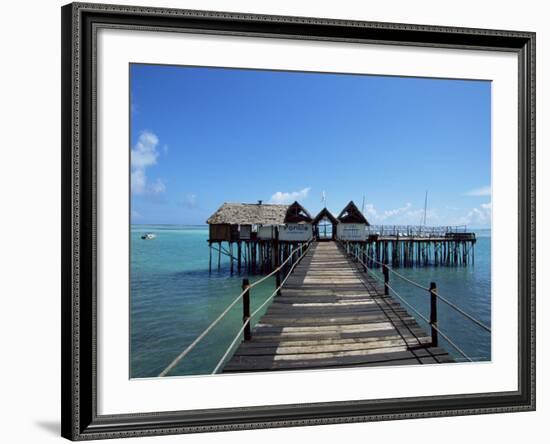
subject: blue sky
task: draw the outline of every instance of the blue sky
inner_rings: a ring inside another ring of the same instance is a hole
[[[423,214],[425,193],[428,189],[427,225],[467,224],[474,228],[490,226],[491,202],[490,188],[491,178],[491,82],[456,80],[186,67],[132,64],[130,68],[131,92],[131,223],[202,224],[224,202],[263,202],[285,203],[299,200],[313,215],[323,207],[321,196],[325,190],[328,209],[337,214],[350,199],[361,207],[365,195],[365,215],[372,224],[419,224]]]

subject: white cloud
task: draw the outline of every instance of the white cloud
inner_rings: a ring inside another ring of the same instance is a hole
[[[376,209],[373,204],[365,204],[364,213],[367,217],[368,218],[378,218],[378,213]]]
[[[424,211],[423,207],[418,209],[412,210],[407,212],[406,215],[407,216],[405,220],[406,224],[415,225],[422,225],[424,220]],[[436,209],[426,209],[426,224],[427,226],[439,224],[440,218]]]
[[[492,208],[492,203],[488,202],[480,205],[480,206],[472,209],[464,216],[459,219],[459,225],[465,225],[481,227],[482,226],[489,226],[491,222]]]
[[[382,224],[409,225],[419,225],[423,219],[424,213],[424,208],[414,208],[411,203],[406,203],[402,206],[397,208],[382,211],[377,209],[373,204],[365,204],[364,214],[369,222],[370,223],[376,225]],[[426,213],[426,221],[427,225],[433,225],[438,223],[440,219],[439,215],[435,209],[428,209]]]
[[[140,213],[138,211],[134,210],[132,210],[131,213],[131,217],[134,219],[140,219],[142,217]]]
[[[412,213],[409,211],[412,207],[412,203],[407,203],[403,206],[398,208],[382,211],[382,212],[376,209],[373,204],[365,204],[365,208],[364,213],[368,220],[372,223],[381,223],[388,219],[392,219],[396,216],[401,215],[405,213]]]
[[[464,194],[468,196],[472,196],[481,197],[491,196],[491,187],[489,184],[488,186],[484,186],[476,189],[471,190],[465,193]]]
[[[279,191],[275,193],[271,196],[270,202],[278,204],[288,204],[298,200],[307,198],[308,195],[311,189],[310,187],[306,187],[301,190],[297,191],[289,192],[283,192]]]
[[[144,131],[140,135],[136,144],[131,152],[131,164],[133,169],[143,169],[148,167],[157,163],[157,159],[159,154],[157,148],[159,141],[158,137],[153,132]]]
[[[137,142],[131,152],[131,189],[132,193],[137,195],[148,194],[158,194],[163,193],[166,189],[165,183],[159,178],[149,186],[146,172],[147,168],[156,164],[160,153],[158,149],[159,139],[153,132],[145,131],[140,134]]]
[[[465,211],[462,216],[459,215],[453,216],[444,211],[443,214],[435,208],[428,209],[426,213],[426,225],[430,226],[445,225],[467,225],[471,227],[483,227],[490,226],[491,222],[492,205],[490,201]],[[424,215],[424,208],[415,208],[411,203],[407,203],[400,207],[383,211],[378,209],[372,204],[365,204],[364,213],[369,222],[374,225],[380,225],[384,224],[393,225],[418,225],[422,223]],[[459,209],[451,207],[454,211]]]
[[[137,194],[142,194],[145,192],[147,179],[145,175],[145,170],[141,169],[131,171],[131,189],[132,193]]]
[[[411,203],[407,203],[402,207],[391,210],[387,210],[380,216],[382,220],[384,220],[406,212],[412,208],[412,204]]]
[[[159,178],[157,178],[157,179],[149,188],[152,193],[157,194],[162,193],[166,190],[166,186],[164,182]]]

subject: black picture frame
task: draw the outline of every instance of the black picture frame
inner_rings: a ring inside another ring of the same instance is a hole
[[[73,3],[62,7],[62,98],[62,331],[62,436],[72,440],[110,438],[353,422],[535,410],[535,33],[529,32],[461,28],[314,18],[275,16],[95,4]],[[141,413],[101,416],[97,414],[96,347],[96,220],[97,210],[96,188],[97,168],[96,159],[95,40],[98,27],[191,32],[362,43],[369,43],[512,52],[517,55],[519,64],[519,128],[518,151],[519,167],[518,298],[519,302],[518,355],[518,391],[374,400],[330,402],[307,404]]]

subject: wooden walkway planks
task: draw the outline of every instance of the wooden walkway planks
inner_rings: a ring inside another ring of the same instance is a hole
[[[325,368],[329,367],[419,364],[449,362],[454,361],[443,348],[429,346],[430,337],[398,302],[389,296],[384,296],[382,287],[370,277],[358,270],[355,264],[335,242],[323,242],[314,244],[282,288],[282,294],[275,297],[273,302],[252,332],[252,339],[241,343],[233,356],[224,367],[224,372],[233,372]]]

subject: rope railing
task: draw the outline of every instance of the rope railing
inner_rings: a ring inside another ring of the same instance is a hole
[[[473,362],[473,360],[455,343],[445,334],[441,331],[437,325],[432,325],[429,319],[428,319],[409,303],[401,296],[400,296],[398,292],[389,285],[387,286],[394,294],[399,299],[408,307],[422,319],[428,324],[432,326],[442,336],[465,358],[471,362]],[[383,281],[377,276],[373,274],[373,275],[379,282],[383,283]]]
[[[491,333],[491,328],[487,326],[450,301],[446,298],[436,291],[436,297],[455,310],[485,330]],[[369,260],[383,267],[387,268],[389,272],[393,274],[402,280],[420,289],[430,292],[431,289],[420,284],[404,276],[389,266],[375,259],[370,256],[366,255]],[[364,267],[368,267],[366,263],[363,262],[354,252],[354,256]]]
[[[305,249],[302,244],[301,248],[292,251],[288,258],[286,259],[269,274],[250,284],[243,285],[243,290],[210,325],[173,360],[163,371],[158,374],[158,377],[164,377],[186,356],[197,346],[229,312],[237,303],[250,294],[250,290],[262,283],[274,275],[277,275],[277,287],[270,297],[265,301],[269,300],[279,292],[282,286],[286,281],[296,265],[303,257],[308,250],[312,240],[305,243]],[[280,283],[280,273],[288,262],[289,263],[294,256],[298,251],[303,251],[298,259],[291,267],[282,283]],[[237,336],[237,339],[244,332],[250,329],[250,320],[255,313],[260,309],[257,309],[252,316],[243,317],[243,324]],[[225,359],[228,352],[234,345],[235,339],[222,358],[221,362]],[[244,308],[249,310],[249,300],[243,302]],[[215,370],[218,370],[219,363]],[[260,307],[264,306],[266,301]],[[245,281],[248,282],[247,278]]]
[[[438,327],[437,320],[437,300],[440,300],[457,312],[480,327],[484,330],[490,333],[492,329],[438,293],[436,282],[431,282],[430,287],[426,287],[404,276],[387,265],[375,259],[363,252],[363,257],[372,263],[376,264],[381,266],[384,277],[383,282],[380,277],[373,273],[369,274],[384,284],[385,295],[389,295],[389,290],[412,310],[432,328],[432,345],[437,346],[438,340],[438,333],[463,356],[468,360],[472,362],[474,361]],[[431,297],[430,304],[430,320],[424,316],[409,303],[393,288],[389,284],[389,277],[390,273],[419,289],[429,292]],[[345,248],[348,255],[353,256],[355,260],[363,266],[363,270],[368,273],[371,268],[354,250],[350,251],[347,244],[342,243],[342,247]]]
[[[291,268],[281,283],[273,292],[254,312],[247,317],[245,317],[244,322],[242,327],[239,331],[214,369],[212,374],[216,374],[221,367],[240,337],[241,335],[250,324],[251,319],[259,313],[267,304],[269,302],[277,295],[288,279],[294,270],[294,269],[300,262],[307,252],[310,244],[308,244],[300,256],[297,260],[291,267]]]
[[[224,354],[217,364],[213,371],[212,370],[212,374],[216,374],[219,370],[226,359],[230,353],[232,349],[239,339],[240,339],[241,335],[245,329],[250,323],[250,318],[245,321],[235,337],[229,346],[226,350]]]

